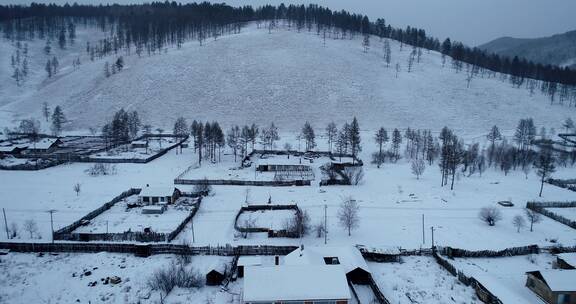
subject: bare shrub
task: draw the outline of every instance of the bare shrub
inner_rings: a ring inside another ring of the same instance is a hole
[[[18,224],[14,222],[12,222],[9,229],[9,235],[11,239],[18,237],[19,229]]]
[[[32,219],[29,219],[25,221],[23,225],[23,229],[29,233],[31,239],[34,238],[34,234],[37,234],[38,230],[38,227],[36,222]]]
[[[288,233],[293,234],[302,237],[309,233],[310,227],[310,218],[308,212],[304,210],[300,212],[296,212],[292,218],[286,220],[285,225],[285,229]]]
[[[332,167],[330,163],[328,163],[321,166],[320,165],[320,170],[325,179],[332,180],[336,180],[338,175],[337,173]]]
[[[496,223],[502,219],[501,211],[494,207],[485,207],[480,210],[479,214],[479,218],[490,226],[494,226]]]
[[[187,265],[191,262],[192,258],[191,254],[191,246],[188,240],[183,240],[181,244],[184,249],[184,250],[180,252],[177,256],[178,262],[183,265]]]
[[[117,166],[108,164],[102,163],[96,163],[85,171],[88,175],[92,176],[109,175],[115,175],[116,173],[116,167]]]
[[[212,188],[210,184],[209,183],[207,178],[202,179],[202,183],[194,185],[193,191],[201,195],[208,195],[212,190]]]
[[[320,222],[321,223],[317,223],[314,227],[315,234],[317,238],[320,238],[324,236],[325,232],[325,228],[324,223]]]
[[[362,167],[346,167],[343,171],[343,173],[346,177],[349,182],[350,185],[358,185],[362,182],[364,175]]]
[[[196,269],[186,269],[185,265],[173,262],[172,262],[168,268],[157,269],[148,280],[147,284],[150,289],[160,291],[168,294],[174,287],[187,288],[203,287],[204,281],[203,276]]]
[[[81,186],[80,183],[76,183],[73,187],[74,193],[75,191],[77,196],[78,196],[81,190]]]

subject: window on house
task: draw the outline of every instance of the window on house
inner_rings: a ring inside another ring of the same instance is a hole
[[[149,197],[143,197],[143,202],[148,203],[150,201]]]
[[[325,264],[328,265],[336,265],[340,264],[340,263],[337,257],[324,257]]]
[[[158,197],[152,197],[152,203],[158,203]]]
[[[161,197],[160,200],[162,202],[166,201],[165,200],[165,197]]]

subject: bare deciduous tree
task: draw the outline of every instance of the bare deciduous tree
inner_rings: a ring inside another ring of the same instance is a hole
[[[359,212],[359,208],[358,204],[356,200],[349,196],[349,197],[344,198],[341,204],[337,215],[340,223],[348,232],[349,237],[352,230],[358,227],[360,223]]]
[[[76,183],[73,187],[74,192],[76,192],[76,194],[78,197],[81,190],[81,186],[80,183]]]
[[[533,230],[533,226],[535,223],[539,223],[541,221],[541,217],[540,214],[535,211],[530,209],[526,209],[525,213],[528,220],[530,224],[530,229],[531,233]]]
[[[420,159],[416,159],[411,162],[411,169],[413,174],[416,175],[417,179],[422,175],[425,170],[426,165],[425,164],[424,160]]]
[[[32,219],[28,219],[23,223],[23,227],[25,231],[27,231],[30,235],[31,240],[36,232],[37,234],[38,228],[37,223]]]
[[[359,185],[360,183],[363,179],[364,175],[362,167],[346,167],[343,171],[344,174],[347,178],[351,186],[352,185]]]
[[[513,222],[514,228],[515,226],[517,228],[517,232],[520,232],[520,229],[525,227],[525,222],[524,218],[520,215],[516,215],[513,219],[512,224]]]
[[[494,207],[485,207],[480,210],[479,214],[479,218],[490,226],[494,226],[496,223],[502,219],[501,211]]]

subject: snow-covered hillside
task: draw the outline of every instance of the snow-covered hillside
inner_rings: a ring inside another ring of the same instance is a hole
[[[65,52],[53,47],[61,63],[61,73],[48,81],[43,67],[48,57],[42,53],[45,41],[28,41],[32,58],[31,69],[33,74],[21,89],[9,77],[10,56],[14,48],[7,40],[0,40],[0,64],[2,71],[0,90],[0,120],[2,125],[13,124],[19,119],[31,116],[41,117],[41,103],[47,101],[51,106],[62,105],[73,128],[99,127],[118,109],[138,110],[146,123],[169,129],[180,114],[191,120],[219,120],[223,125],[251,123],[265,124],[273,121],[285,129],[297,129],[308,119],[318,128],[333,120],[340,123],[356,115],[364,128],[372,129],[378,126],[428,128],[436,130],[447,124],[462,133],[471,134],[484,133],[490,125],[496,124],[505,130],[514,128],[519,118],[533,117],[538,124],[559,127],[561,120],[576,113],[574,108],[550,106],[546,97],[538,93],[531,97],[527,89],[516,89],[496,78],[475,78],[467,89],[465,72],[455,73],[448,60],[443,68],[440,54],[425,51],[411,73],[406,72],[411,49],[405,46],[400,52],[400,43],[392,41],[392,65],[387,68],[383,58],[383,43],[376,37],[372,37],[370,50],[364,54],[360,38],[341,40],[326,39],[326,46],[316,33],[289,31],[280,27],[269,34],[268,30],[251,25],[239,34],[208,41],[202,47],[196,42],[188,42],[180,49],[169,49],[161,55],[149,56],[124,55],[126,69],[108,79],[104,75],[104,63],[116,59],[109,57],[91,62],[83,49],[87,40],[93,41],[104,34],[91,29],[79,29],[76,44]],[[80,54],[82,63],[79,69],[74,70],[70,62]],[[397,79],[395,68],[396,62],[402,67]]]

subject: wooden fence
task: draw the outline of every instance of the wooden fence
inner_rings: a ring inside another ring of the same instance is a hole
[[[217,185],[240,186],[275,186],[273,187],[282,186],[310,186],[312,181],[308,180],[281,181],[261,181],[239,180],[224,180],[202,179],[192,179],[176,178],[174,180],[174,184],[185,185]]]
[[[554,220],[570,227],[576,230],[576,221],[566,218],[560,215],[546,209],[544,208],[576,208],[576,200],[571,202],[528,202],[525,208],[532,210],[550,218]]]
[[[140,244],[118,243],[76,243],[72,242],[56,243],[20,243],[0,242],[0,249],[7,249],[14,252],[59,252],[82,253],[110,252],[115,253],[123,253],[140,254],[144,250],[153,255],[160,254],[199,255],[215,255],[226,256],[249,255],[285,255],[297,249],[297,246],[270,246],[264,245],[260,246],[256,245],[250,246],[211,246],[193,247],[185,245],[167,244]]]
[[[492,293],[473,277],[468,277],[462,272],[458,270],[447,260],[443,258],[434,250],[432,254],[437,263],[443,268],[453,275],[453,276],[457,277],[460,282],[467,286],[472,286],[475,290],[477,297],[483,302],[489,304],[504,304],[497,296]]]
[[[273,230],[269,228],[261,227],[241,227],[238,222],[238,220],[242,213],[247,212],[251,212],[269,210],[294,210],[296,214],[301,212],[297,205],[251,205],[249,206],[245,206],[240,208],[235,217],[234,224],[235,230],[244,234],[251,233],[268,233],[268,237],[279,237],[298,238],[299,236],[298,232],[283,230]]]
[[[576,179],[554,179],[550,178],[546,180],[546,182],[552,185],[559,187],[576,192]]]
[[[517,256],[520,255],[537,254],[540,252],[540,248],[536,245],[531,245],[529,246],[508,248],[501,250],[496,251],[492,250],[473,251],[455,248],[449,247],[438,247],[438,251],[443,255],[447,256],[451,258],[464,258],[497,257]]]

